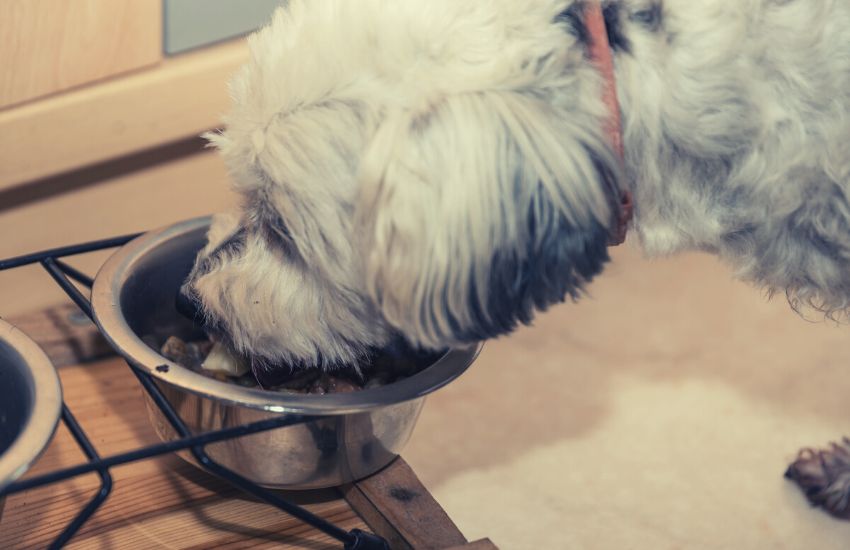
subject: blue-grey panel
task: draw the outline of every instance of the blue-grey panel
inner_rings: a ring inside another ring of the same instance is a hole
[[[164,0],[164,50],[166,54],[174,54],[248,33],[264,25],[269,19],[271,14],[284,0]]]

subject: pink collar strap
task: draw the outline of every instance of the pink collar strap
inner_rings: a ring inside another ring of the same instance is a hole
[[[623,164],[624,158],[624,152],[621,113],[617,93],[612,51],[609,43],[607,29],[600,2],[595,1],[588,1],[585,5],[584,17],[586,27],[591,38],[590,55],[604,79],[603,90],[603,101],[608,110],[608,118],[605,130],[614,151]],[[623,190],[621,197],[620,211],[614,233],[611,238],[611,245],[621,244],[625,239],[628,226],[633,214],[633,203],[631,193],[627,190]]]

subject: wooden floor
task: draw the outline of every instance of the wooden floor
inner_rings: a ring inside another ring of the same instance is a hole
[[[113,493],[104,505],[73,539],[70,548],[104,548],[127,549],[275,548],[288,547],[319,549],[340,548],[338,542],[265,504],[249,499],[226,483],[197,469],[174,455],[126,465],[113,470],[114,484]],[[144,410],[140,387],[126,365],[117,358],[85,366],[64,367],[60,372],[67,403],[87,431],[102,455],[110,455],[157,442]],[[99,486],[99,478],[93,474],[9,497],[0,527],[0,549],[41,549],[46,547],[93,496]],[[335,490],[291,493],[285,495],[345,529],[370,529]],[[84,457],[66,429],[61,426],[46,453],[28,475],[32,475],[84,462]]]

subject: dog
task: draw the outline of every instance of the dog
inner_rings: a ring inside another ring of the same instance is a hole
[[[250,38],[251,59],[230,84],[235,104],[221,133],[208,136],[226,161],[235,186],[245,200],[240,213],[217,216],[182,292],[199,305],[207,330],[265,369],[277,365],[339,368],[354,365],[401,333],[415,347],[434,349],[467,344],[506,334],[550,304],[577,297],[608,260],[607,246],[619,223],[620,198],[625,186],[622,169],[602,129],[607,112],[599,94],[604,83],[596,68],[587,63],[578,3],[553,1],[518,3],[511,0],[477,1],[293,0],[275,14],[271,24]]]
[[[845,319],[850,306],[850,3],[833,0],[633,0],[611,1],[541,0],[290,0],[250,41],[251,59],[231,81],[234,106],[222,132],[208,136],[225,160],[243,203],[238,213],[217,216],[181,293],[196,305],[209,332],[252,360],[255,368],[349,368],[400,334],[413,346],[436,350],[506,335],[554,303],[579,298],[608,261],[608,250],[628,216],[623,197],[634,196],[633,231],[650,257],[694,250],[716,253],[742,278],[772,293],[784,293],[794,310]],[[607,76],[592,51],[603,43],[613,58],[613,75]],[[609,129],[621,117],[622,157]],[[593,32],[590,13],[602,14],[604,33]],[[619,106],[612,111],[605,95],[616,95]]]

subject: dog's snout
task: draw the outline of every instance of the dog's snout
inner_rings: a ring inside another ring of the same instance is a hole
[[[196,294],[191,289],[188,285],[183,285],[177,293],[175,300],[175,305],[178,312],[185,317],[191,320],[195,321],[199,313],[200,308],[200,304]]]

